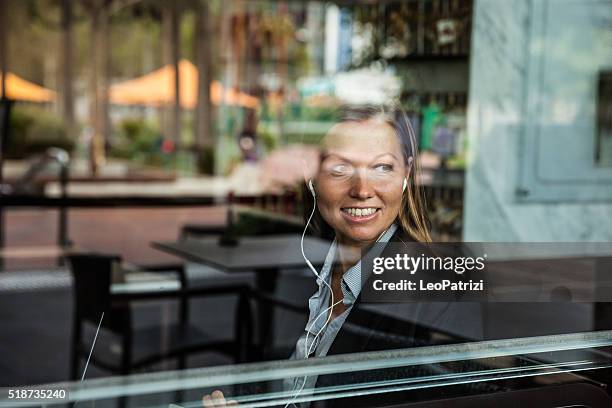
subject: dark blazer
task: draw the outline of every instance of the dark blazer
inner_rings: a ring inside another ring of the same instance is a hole
[[[378,303],[362,303],[360,294],[329,350],[328,355],[401,348],[467,341],[482,340],[482,319],[479,306],[473,303],[450,302]],[[417,244],[399,228],[388,242],[398,244],[404,243]],[[395,257],[397,245],[386,247],[380,255],[384,257]],[[423,251],[428,252],[427,246],[423,245]],[[375,276],[370,276],[370,281]]]
[[[361,294],[353,306],[346,320],[337,335],[327,355],[396,349],[414,347],[482,340],[482,318],[479,304],[463,302],[366,303],[361,302]],[[417,374],[402,373],[402,369],[392,369],[364,372],[344,373],[340,375],[329,375],[318,377],[317,387],[336,385],[347,383],[388,379],[399,376],[413,376]],[[353,407],[380,406],[381,402],[396,403],[405,401],[405,393],[393,393],[332,400],[316,404],[316,406],[349,406]],[[399,228],[388,242],[397,244],[406,243],[417,244]],[[387,246],[382,253],[382,257],[395,257],[398,245]]]

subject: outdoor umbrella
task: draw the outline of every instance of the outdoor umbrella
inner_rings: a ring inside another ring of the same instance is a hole
[[[131,105],[158,106],[172,104],[175,98],[174,91],[174,66],[166,65],[150,73],[134,79],[112,85],[109,91],[109,97],[111,102],[116,104]],[[180,100],[182,108],[193,109],[197,103],[198,70],[189,60],[183,59],[179,63]],[[211,101],[217,105],[224,104],[241,106],[253,109],[259,106],[259,99],[255,97],[231,88],[226,89],[217,81],[213,81],[210,88]]]
[[[6,86],[6,95],[8,99],[33,102],[48,102],[53,101],[56,97],[56,93],[53,91],[35,84],[24,79],[8,71],[5,82]],[[0,72],[0,81],[3,75]]]

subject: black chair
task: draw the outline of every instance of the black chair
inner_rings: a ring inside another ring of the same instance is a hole
[[[132,271],[137,272],[169,273],[170,272],[176,274],[181,288],[186,290],[189,286],[189,282],[184,263],[178,263],[146,265],[142,264],[136,265],[126,265],[122,262],[122,268],[126,270],[126,272]],[[187,323],[189,312],[189,298],[184,294],[179,297],[179,321],[184,324]]]
[[[124,375],[136,370],[167,359],[178,359],[179,368],[184,368],[188,354],[206,351],[216,351],[232,357],[236,362],[247,361],[252,329],[251,311],[248,298],[250,288],[245,285],[237,285],[217,287],[126,293],[111,293],[113,269],[121,260],[118,256],[89,253],[85,254],[70,254],[68,258],[74,281],[74,320],[72,342],[71,375],[74,380],[80,376],[80,357],[88,357],[93,342],[83,343],[83,330],[89,328],[90,333],[94,333],[104,312],[99,335],[89,363],[111,372]],[[217,296],[220,295],[237,295],[237,303],[234,326],[234,338],[230,339],[214,340],[201,330],[189,324],[186,307],[189,299],[198,296]],[[160,299],[179,300],[180,316],[176,324],[170,324],[165,327],[158,325],[147,327],[135,327],[130,305],[137,301],[156,300]],[[162,348],[162,335],[166,344]]]

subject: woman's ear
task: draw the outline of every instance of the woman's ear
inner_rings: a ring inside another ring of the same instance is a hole
[[[314,167],[312,163],[306,160],[302,159],[302,170],[304,182],[308,185],[309,181],[310,180],[314,177],[316,173]]]
[[[310,179],[314,179],[318,171],[319,167],[319,160],[320,156],[317,149],[309,149],[305,150],[301,159],[303,179],[307,185]]]

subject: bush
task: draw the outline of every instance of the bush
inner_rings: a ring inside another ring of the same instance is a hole
[[[159,150],[159,145],[161,136],[157,129],[142,119],[129,118],[123,120],[119,125],[121,139],[123,139],[121,144],[128,144],[129,150],[131,150],[133,154],[154,152]]]
[[[52,147],[56,147],[61,148],[69,152],[74,148],[75,143],[68,135],[66,127],[63,121],[60,117],[45,109],[33,106],[23,106],[17,105],[11,110],[9,137],[6,150],[6,157],[12,159],[22,159],[30,155],[43,152]]]
[[[142,162],[148,162],[151,155],[158,155],[160,151],[161,137],[157,129],[144,120],[137,118],[128,118],[121,121],[118,126],[118,133],[114,138],[111,144],[109,154],[110,156],[119,158],[140,160]]]

